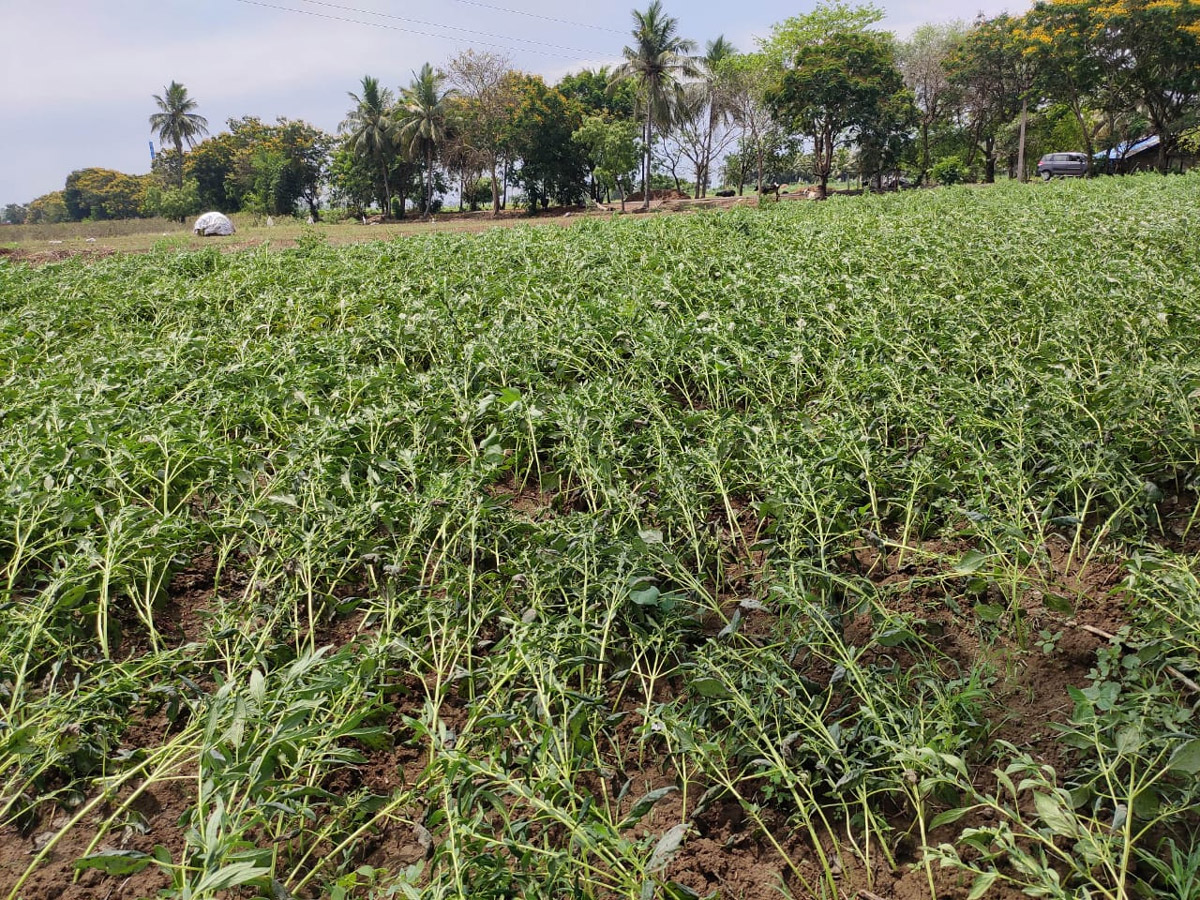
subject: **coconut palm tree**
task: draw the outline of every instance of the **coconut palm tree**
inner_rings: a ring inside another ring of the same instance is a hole
[[[718,125],[733,120],[734,108],[725,65],[737,52],[736,47],[722,35],[706,44],[706,52],[699,62],[703,89],[707,97],[709,112],[705,167],[701,191],[706,191],[711,163],[718,152],[713,144]]]
[[[414,80],[403,90],[397,110],[396,125],[397,140],[412,158],[424,157],[426,173],[425,214],[429,214],[432,208],[433,188],[433,156],[447,138],[451,108],[449,101],[457,94],[453,89],[442,90],[446,77],[426,63],[419,72],[414,72]]]
[[[706,53],[694,60],[698,78],[682,87],[680,117],[683,122],[691,122],[694,129],[697,197],[705,196],[711,163],[726,147],[714,146],[720,126],[730,121],[734,114],[731,78],[726,69],[727,61],[737,53],[736,48],[723,35],[706,43]]]
[[[151,115],[149,121],[152,132],[156,132],[161,145],[169,141],[174,145],[178,167],[178,183],[182,187],[183,175],[182,160],[184,143],[194,147],[197,138],[208,134],[206,118],[194,112],[198,105],[197,101],[189,97],[186,88],[173,80],[165,89],[163,95],[152,95],[160,111]]]
[[[388,171],[395,156],[394,125],[392,118],[394,111],[394,97],[390,90],[380,86],[378,79],[371,76],[363,76],[361,83],[361,95],[347,92],[355,105],[338,129],[348,135],[348,145],[353,153],[373,160],[381,173],[384,190],[384,216],[391,215],[391,196]]]
[[[700,71],[690,55],[696,50],[695,42],[679,37],[678,20],[663,13],[661,0],[653,0],[644,12],[632,10],[634,46],[623,47],[624,62],[613,71],[610,85],[632,79],[639,89],[644,112],[643,208],[648,210],[650,203],[649,185],[654,123],[665,125],[670,122],[675,92],[682,78],[697,76]]]

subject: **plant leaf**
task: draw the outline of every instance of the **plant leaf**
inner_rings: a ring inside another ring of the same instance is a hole
[[[688,823],[680,823],[665,832],[656,845],[650,857],[646,870],[649,874],[656,874],[664,870],[678,851],[692,826]]]
[[[1040,819],[1054,834],[1065,837],[1076,837],[1078,832],[1077,824],[1072,814],[1068,812],[1057,796],[1050,794],[1038,792],[1033,794],[1034,804]]]
[[[237,862],[205,874],[192,888],[193,894],[202,894],[244,885],[263,878],[270,874],[270,869],[257,866],[250,862]]]
[[[965,553],[958,565],[954,569],[954,574],[962,576],[971,575],[978,571],[990,557],[989,555],[977,550],[972,550]]]
[[[932,819],[928,825],[929,830],[934,830],[940,827],[954,823],[963,817],[971,809],[968,807],[947,810],[939,814]]]
[[[702,678],[691,683],[691,688],[697,693],[704,697],[712,699],[729,699],[732,695],[723,682],[715,678]]]
[[[115,849],[102,851],[83,857],[76,861],[75,868],[80,870],[89,869],[97,869],[109,875],[122,876],[134,874],[141,871],[154,862],[154,857],[142,852],[134,850],[120,850]]]
[[[1200,774],[1200,739],[1194,739],[1182,745],[1172,756],[1169,765],[1170,771],[1190,775]]]
[[[990,889],[999,876],[997,871],[993,870],[979,874],[972,884],[967,900],[980,900]]]
[[[675,786],[670,785],[650,791],[637,801],[618,826],[618,830],[623,830],[632,826],[638,822],[663,798],[678,790]]]

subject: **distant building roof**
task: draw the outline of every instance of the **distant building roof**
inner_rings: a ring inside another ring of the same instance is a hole
[[[1124,143],[1107,151],[1101,151],[1094,154],[1094,158],[1099,159],[1120,160],[1129,158],[1151,149],[1158,147],[1161,141],[1157,134],[1137,140]]]

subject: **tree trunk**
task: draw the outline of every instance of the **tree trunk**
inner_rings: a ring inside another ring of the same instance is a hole
[[[491,168],[491,176],[492,204],[493,208],[492,213],[492,218],[498,218],[500,210],[500,187],[498,179],[497,162],[493,157]]]
[[[1091,177],[1094,173],[1094,156],[1095,152],[1093,136],[1091,131],[1087,126],[1082,110],[1082,106],[1077,98],[1072,98],[1070,106],[1080,128],[1081,136],[1084,142],[1087,156],[1087,166],[1085,177]]]
[[[985,183],[992,185],[995,181],[996,162],[995,151],[995,138],[991,137],[986,141],[985,150]]]
[[[383,178],[385,197],[385,206],[383,213],[385,219],[391,216],[391,194],[387,168],[381,157],[381,169]]]
[[[430,217],[432,213],[433,176],[432,161],[432,141],[426,143],[426,181],[427,185],[426,190],[425,208],[424,212],[426,218]]]
[[[921,121],[921,169],[917,183],[919,185],[925,184],[930,166],[929,139],[929,123],[927,119],[923,117]]]
[[[402,182],[405,188],[404,193],[400,196],[399,211],[398,218],[402,220],[406,218],[406,199],[407,189],[411,181],[411,173],[408,167],[408,163],[401,164],[401,172]],[[389,215],[390,213],[390,199],[389,201]]]
[[[760,187],[763,183],[765,156],[761,141],[756,136],[755,143],[757,166],[757,183]]]
[[[827,199],[827,184],[832,167],[833,153],[833,135],[829,133],[814,137],[814,163],[815,173],[818,178],[818,199],[823,200]]]
[[[177,187],[183,188],[183,147],[181,135],[175,135],[175,147],[177,154],[176,160],[178,177],[177,180]]]
[[[1028,110],[1027,98],[1023,98],[1022,102],[1021,117],[1019,131],[1019,141],[1017,165],[1018,175],[1018,179],[1020,183],[1027,183],[1026,158],[1026,141]]]
[[[972,166],[976,155],[979,151],[979,146],[981,139],[982,123],[975,123],[971,129],[971,139],[966,159],[964,161],[965,166],[969,168]]]
[[[645,128],[646,139],[644,157],[643,192],[643,210],[648,211],[650,207],[650,179],[652,144],[652,114],[653,110],[652,99],[654,91],[654,86],[652,82],[647,87],[647,104]]]

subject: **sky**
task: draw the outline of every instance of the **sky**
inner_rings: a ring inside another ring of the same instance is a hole
[[[254,115],[270,122],[281,116],[302,119],[333,132],[352,104],[348,97],[367,73],[396,90],[427,60],[437,66],[468,47],[504,54],[518,68],[556,80],[564,74],[617,61],[629,37],[631,0],[406,0],[0,0],[0,17],[6,36],[0,55],[0,204],[24,202],[61,187],[70,171],[95,165],[135,174],[150,171],[148,116],[156,110],[153,99],[172,79],[185,85],[215,135],[230,118]],[[816,0],[665,0],[666,11],[678,19],[682,34],[702,44],[722,33],[745,51],[776,22],[811,10]],[[884,26],[903,36],[919,24],[994,14],[1013,5],[1005,0],[884,0]]]

